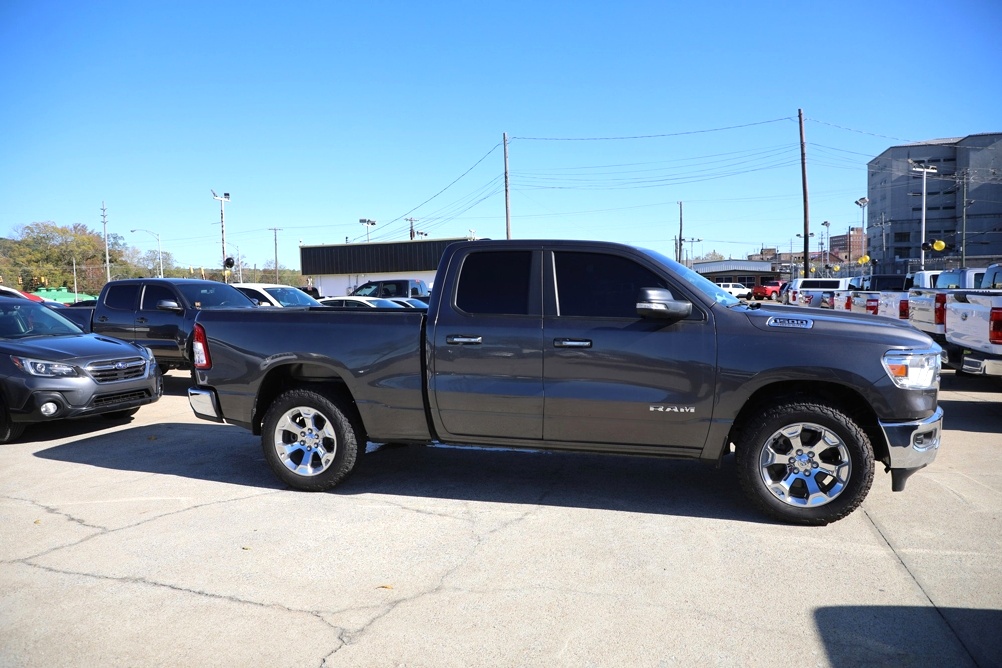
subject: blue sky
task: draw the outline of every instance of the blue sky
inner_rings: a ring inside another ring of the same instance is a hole
[[[377,220],[371,240],[406,240],[409,216],[432,238],[505,236],[502,133],[509,134],[512,237],[605,238],[672,252],[683,201],[684,236],[704,239],[686,249],[742,257],[763,245],[788,248],[803,225],[797,110],[805,111],[811,230],[828,220],[834,234],[861,223],[855,199],[866,194],[866,162],[890,146],[912,141],[1002,131],[1002,3],[997,0],[807,3],[679,2],[135,2],[0,0],[0,236],[30,222],[80,223],[101,231],[101,202],[108,207],[108,229],[143,251],[156,248],[152,230],[180,265],[219,266],[222,256],[219,208],[209,189],[232,194],[226,209],[226,241],[252,267],[273,261],[276,237],[280,265],[299,268],[298,244],[366,242],[360,218]]]

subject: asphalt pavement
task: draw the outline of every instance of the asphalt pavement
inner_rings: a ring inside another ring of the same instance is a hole
[[[384,448],[368,453],[355,475],[333,493],[309,494],[285,489],[266,468],[258,438],[239,428],[195,420],[186,400],[187,374],[168,374],[165,398],[122,423],[98,418],[30,427],[18,442],[0,446],[0,666],[694,666],[1000,666],[1002,653],[1002,382],[956,376],[944,373],[945,442],[934,464],[911,478],[904,493],[892,493],[890,477],[879,471],[863,508],[829,527],[792,527],[774,523],[753,511],[738,489],[732,460],[717,470],[696,463],[621,457],[417,447]]]

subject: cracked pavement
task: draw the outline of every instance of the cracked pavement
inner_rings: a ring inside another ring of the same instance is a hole
[[[910,479],[905,493],[891,494],[889,477],[879,472],[861,510],[826,528],[774,525],[747,507],[729,461],[718,471],[695,463],[613,457],[414,447],[370,451],[354,476],[331,494],[306,494],[285,489],[266,468],[258,438],[236,427],[197,421],[186,403],[187,375],[171,372],[164,398],[127,422],[83,421],[30,427],[18,442],[0,446],[0,666],[266,665],[271,666],[645,666],[797,664],[823,666],[867,664],[979,666],[1002,665],[1002,565],[1002,386],[989,380],[943,376],[946,442],[935,464]]]

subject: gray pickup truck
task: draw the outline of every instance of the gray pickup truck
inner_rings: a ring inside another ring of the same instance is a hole
[[[655,456],[700,460],[714,466],[733,450],[740,484],[759,509],[784,522],[819,525],[843,518],[860,505],[870,488],[877,460],[892,473],[892,489],[901,491],[908,476],[933,461],[941,442],[942,415],[938,400],[941,349],[930,338],[906,324],[869,317],[739,301],[694,272],[658,253],[612,243],[559,241],[475,241],[452,244],[443,255],[427,312],[411,309],[340,311],[322,307],[292,313],[275,310],[205,310],[196,316],[193,346],[196,386],[189,389],[189,404],[200,418],[238,425],[262,436],[263,453],[275,474],[294,489],[328,491],[346,478],[360,461],[368,441],[464,445]]]

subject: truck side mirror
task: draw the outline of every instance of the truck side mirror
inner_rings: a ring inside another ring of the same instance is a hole
[[[692,311],[692,305],[689,301],[676,300],[669,290],[662,288],[641,288],[640,293],[637,298],[636,308],[638,317],[674,321],[680,320],[689,316]]]
[[[157,303],[157,309],[162,310],[176,312],[183,312],[183,308],[174,300],[159,300]]]

